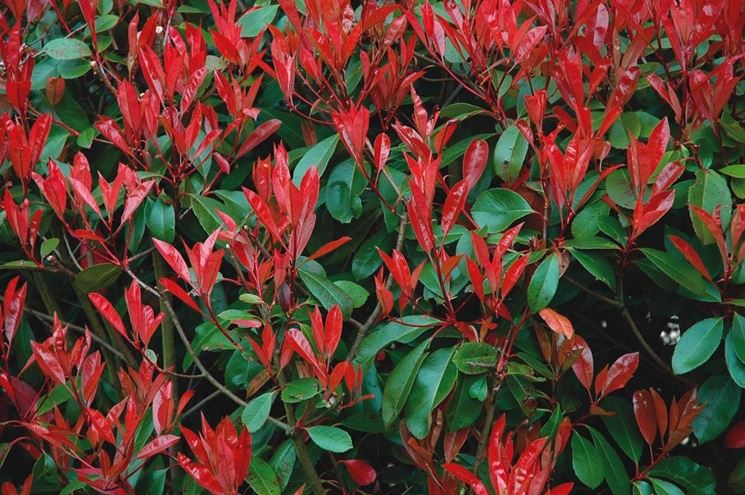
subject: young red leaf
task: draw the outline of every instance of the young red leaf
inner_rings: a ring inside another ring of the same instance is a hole
[[[179,441],[180,437],[170,434],[157,436],[142,448],[138,453],[136,458],[138,459],[145,460],[166,450],[174,445]]]
[[[731,449],[738,449],[745,448],[745,421],[740,421],[730,427],[725,436],[724,441],[724,447]]]
[[[617,359],[609,369],[607,375],[604,386],[602,388],[602,395],[607,395],[624,387],[632,377],[638,366],[639,362],[639,353],[636,352],[623,355]]]
[[[539,314],[549,327],[553,331],[569,339],[574,335],[574,330],[570,320],[569,319],[550,308],[545,308],[539,311]]]
[[[377,477],[377,474],[375,470],[371,465],[364,461],[355,459],[348,460],[341,460],[340,463],[345,465],[352,479],[357,485],[364,486],[374,483]]]
[[[646,443],[651,446],[656,438],[657,426],[655,409],[651,393],[647,390],[639,390],[634,392],[632,399],[633,405],[633,409],[637,424],[642,435]]]

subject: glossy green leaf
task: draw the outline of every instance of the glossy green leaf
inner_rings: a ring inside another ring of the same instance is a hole
[[[557,290],[560,276],[559,257],[555,254],[551,254],[543,260],[534,273],[528,286],[528,304],[532,313],[536,313],[549,305]]]
[[[56,38],[46,43],[42,49],[42,52],[57,60],[70,60],[83,58],[93,55],[88,45],[82,41],[74,38]]]
[[[571,438],[572,464],[574,472],[578,479],[584,484],[590,488],[595,489],[602,483],[605,477],[604,472],[604,465],[602,459],[594,445],[575,431]]]
[[[276,395],[276,392],[268,392],[253,399],[245,406],[241,415],[241,422],[247,427],[250,432],[254,432],[258,430],[264,425],[268,418],[270,413],[272,404]]]
[[[601,433],[594,429],[588,427],[593,439],[593,441],[603,465],[603,470],[605,479],[613,495],[628,495],[631,491],[630,481],[623,464],[617,452]]]
[[[340,428],[331,426],[320,425],[310,427],[306,429],[312,441],[317,445],[324,450],[337,453],[342,453],[352,449],[353,445],[349,433]]]
[[[92,265],[76,275],[74,283],[78,289],[85,294],[103,289],[113,284],[118,278],[123,271],[119,266],[109,263],[101,263],[103,264]]]
[[[470,375],[478,375],[494,369],[497,363],[497,351],[495,347],[486,343],[472,342],[466,342],[458,348],[453,357],[453,362],[460,372]]]
[[[295,403],[307,400],[317,395],[320,391],[318,383],[314,378],[300,378],[286,384],[281,392],[281,401],[288,403]]]
[[[249,473],[247,479],[249,485],[254,492],[258,495],[281,495],[281,491],[280,481],[269,463],[265,462],[259,457],[253,456],[251,460]]]
[[[718,374],[709,378],[698,388],[697,401],[705,406],[704,408],[693,421],[692,426],[695,434],[700,443],[704,443],[714,440],[724,433],[737,413],[739,407],[732,407],[740,404],[741,396],[741,390],[727,374]]]
[[[501,232],[510,226],[514,222],[534,212],[528,203],[523,197],[511,190],[497,188],[485,191],[479,195],[473,205],[471,213],[477,224],[481,227],[486,227],[489,233]]]
[[[338,134],[333,134],[314,145],[305,152],[293,171],[293,181],[297,185],[299,185],[304,175],[310,167],[316,167],[319,176],[322,176],[327,166],[330,159],[333,155],[339,140]]]
[[[278,5],[266,5],[249,11],[243,15],[238,19],[237,23],[241,28],[241,37],[245,37],[252,38],[258,36],[274,19],[278,9]]]
[[[675,348],[672,359],[672,368],[675,374],[684,374],[694,369],[703,364],[712,356],[719,346],[722,338],[723,330],[723,322],[722,318],[709,318],[696,323],[683,333]]]
[[[431,353],[425,358],[418,372],[405,406],[405,414],[407,427],[415,437],[421,439],[428,435],[430,424],[430,413],[450,391],[454,384],[458,374],[456,366],[451,362],[455,348],[442,348]]]
[[[412,350],[397,364],[388,377],[385,383],[383,394],[382,415],[384,424],[386,428],[390,427],[400,414],[404,407],[416,379],[419,370],[427,354],[425,352],[429,344],[429,340],[426,340]]]
[[[502,133],[494,149],[493,160],[496,174],[505,182],[512,182],[518,177],[527,153],[529,145],[517,127],[513,124],[506,128]]]

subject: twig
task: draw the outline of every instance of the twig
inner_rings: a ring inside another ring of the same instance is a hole
[[[105,341],[95,334],[91,332],[90,335],[92,340],[107,350],[121,359],[125,359],[120,351]],[[34,317],[47,323],[51,323],[55,320],[53,317],[41,312],[25,307],[24,308],[24,312],[34,316]],[[81,334],[85,334],[86,328],[60,320],[62,325]],[[5,299],[0,295],[0,302]]]
[[[578,281],[567,275],[563,275],[565,279],[580,289],[584,292],[598,300],[617,308],[621,308],[625,305],[621,301],[611,298],[600,293],[584,285]]]
[[[288,422],[290,426],[290,432],[298,461],[314,495],[325,495],[326,491],[323,486],[322,482],[315,469],[315,467],[305,447],[305,443],[300,433],[296,428],[297,420],[293,404],[287,402],[283,402]],[[280,384],[283,387],[286,381],[281,371],[278,376]]]

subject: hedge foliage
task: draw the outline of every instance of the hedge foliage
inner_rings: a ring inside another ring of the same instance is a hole
[[[745,2],[735,0],[223,0],[6,0],[0,8],[0,172],[3,178],[0,235],[1,339],[0,356],[0,478],[3,494],[322,493],[555,495],[601,493],[616,495],[745,493],[745,413],[741,408],[745,363]]]

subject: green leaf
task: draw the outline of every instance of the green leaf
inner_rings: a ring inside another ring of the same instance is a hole
[[[354,282],[346,280],[337,280],[332,283],[344,292],[352,299],[354,309],[359,308],[363,306],[367,300],[370,294],[364,287]]]
[[[655,495],[650,484],[648,482],[640,480],[633,483],[633,495]]]
[[[329,426],[320,425],[311,427],[306,430],[314,443],[324,450],[337,453],[343,453],[353,448],[351,436],[341,428]]]
[[[731,472],[728,478],[728,482],[731,489],[733,493],[740,494],[745,493],[745,458],[740,459]]]
[[[406,355],[394,368],[386,380],[383,392],[382,417],[386,428],[390,427],[400,414],[407,400],[417,376],[417,373],[423,362],[426,356],[425,352],[428,346],[430,341],[426,340],[420,344]]]
[[[612,397],[605,400],[602,404],[603,409],[615,413],[614,415],[601,417],[603,423],[611,435],[613,439],[619,446],[626,456],[635,463],[639,462],[642,452],[642,439],[637,429],[633,411],[631,404],[626,400],[616,397]]]
[[[255,455],[251,460],[250,465],[250,470],[247,479],[248,484],[257,495],[281,495],[281,491],[280,480],[273,470],[271,465]]]
[[[730,376],[737,385],[742,388],[745,388],[745,364],[739,358],[736,353],[732,330],[730,331],[725,339],[725,360]]]
[[[327,166],[330,159],[333,155],[337,146],[339,139],[339,134],[334,134],[317,143],[307,150],[293,170],[293,182],[298,186],[308,169],[315,167],[319,176],[322,176]]]
[[[361,342],[354,360],[354,364],[362,364],[374,358],[379,351],[388,345],[394,342],[407,343],[413,340],[440,322],[438,319],[425,315],[409,315],[400,318],[400,321],[392,321],[384,324],[366,336]]]
[[[454,348],[441,348],[429,354],[423,362],[418,372],[405,407],[406,424],[412,434],[417,438],[421,439],[427,436],[430,426],[430,413],[450,391],[455,383],[458,374],[455,366],[451,361],[455,349]]]
[[[165,491],[166,476],[169,469],[160,469],[143,473],[137,480],[136,489],[136,493],[143,495],[162,495]],[[80,487],[81,490],[84,487]]]
[[[604,481],[604,468],[602,460],[595,446],[575,431],[571,437],[572,463],[573,469],[575,474],[580,481],[591,489],[597,488]]]
[[[722,338],[723,330],[723,322],[722,318],[709,318],[696,323],[683,333],[674,350],[672,360],[672,368],[675,374],[683,374],[692,370],[705,363],[714,353],[719,346]]]
[[[488,113],[485,109],[469,103],[461,102],[457,102],[443,107],[440,111],[440,117],[443,118],[448,119],[452,118],[461,121],[473,116]]]
[[[319,386],[317,381],[313,378],[300,378],[287,383],[281,391],[281,401],[288,403],[296,403],[304,401],[316,396],[319,392]]]
[[[160,198],[152,202],[148,219],[147,224],[148,229],[154,237],[165,242],[172,243],[175,238],[175,215],[173,205],[164,203],[162,199]]]
[[[472,215],[477,224],[481,227],[486,227],[489,233],[496,233],[504,230],[517,220],[526,216],[534,212],[528,203],[522,196],[511,190],[497,188],[482,192],[477,198],[472,209]]]
[[[326,310],[330,310],[333,306],[338,304],[344,316],[349,318],[354,307],[354,302],[350,296],[344,291],[329,281],[325,273],[317,269],[321,265],[312,265],[309,263],[305,263],[297,270],[301,280],[310,292]]]
[[[719,437],[727,428],[738,411],[741,398],[741,390],[726,374],[719,374],[708,378],[704,384],[698,388],[697,401],[705,406],[692,422],[693,430],[700,443],[706,443]]]
[[[465,376],[462,380],[458,380],[455,391],[452,398],[448,404],[448,409],[446,415],[446,422],[448,427],[448,431],[456,431],[463,428],[471,426],[481,414],[482,402],[470,396],[470,389],[479,378],[471,376]]]
[[[745,178],[745,164],[733,164],[719,169],[719,173],[735,178],[739,178],[741,179]]]
[[[108,14],[98,17],[95,21],[95,29],[97,33],[100,33],[112,29],[117,23],[119,19],[118,15]]]
[[[588,427],[603,465],[604,476],[613,495],[628,495],[631,489],[629,477],[619,456],[615,450],[602,434],[590,427]]]
[[[278,9],[278,5],[268,5],[249,11],[238,19],[238,25],[241,26],[241,37],[247,38],[252,38],[258,36],[274,19]]]
[[[556,254],[551,254],[540,264],[534,273],[528,286],[528,304],[532,313],[536,313],[549,305],[557,289],[560,275],[559,259]]]
[[[619,249],[619,245],[612,241],[602,237],[596,236],[587,236],[567,240],[564,244],[566,247],[581,250],[615,250]]]
[[[101,264],[93,265],[76,274],[74,281],[75,285],[83,294],[87,294],[91,292],[98,291],[113,284],[122,272],[120,267],[110,263],[103,263]]]
[[[43,241],[40,248],[40,255],[43,259],[50,254],[56,249],[60,242],[59,238],[48,238]]]
[[[219,210],[227,213],[224,206],[218,201],[214,199],[194,194],[189,194],[190,201],[190,205],[195,216],[206,233],[210,234],[222,226],[223,222],[215,212]]]
[[[296,455],[294,446],[292,440],[287,439],[275,451],[270,460],[270,464],[273,470],[277,474],[280,484],[280,488],[283,489],[287,486],[295,464]]]
[[[272,404],[276,395],[276,392],[268,392],[257,397],[250,401],[248,404],[243,410],[241,417],[242,422],[248,429],[252,433],[258,430],[264,425],[268,418],[271,410]]]
[[[52,391],[42,396],[42,397],[36,406],[35,411],[38,415],[43,415],[72,398],[72,394],[64,384],[59,384],[52,389]]]
[[[657,495],[686,495],[683,491],[675,485],[667,481],[657,479],[653,478],[648,478],[654,488],[654,493]]]
[[[527,153],[529,145],[527,141],[517,127],[513,124],[506,128],[500,136],[495,147],[493,155],[493,161],[496,173],[504,182],[512,182],[518,177]]]
[[[93,54],[87,44],[80,40],[73,38],[58,38],[48,42],[41,51],[56,60],[71,60],[84,58]]]
[[[353,219],[358,217],[362,212],[362,204],[360,195],[363,191],[366,184],[362,175],[352,160],[346,160],[334,166],[329,176],[328,182],[324,190],[325,194],[325,205],[332,217],[342,223],[350,223]]]
[[[733,318],[731,332],[733,338],[734,350],[741,362],[745,363],[745,317],[736,312]]]
[[[594,253],[586,253],[575,249],[571,249],[572,254],[577,261],[592,275],[598,280],[602,282],[612,290],[616,291],[616,276],[612,265],[603,257]]]
[[[635,205],[635,195],[632,190],[629,177],[627,171],[624,169],[620,169],[613,172],[606,178],[605,183],[607,194],[618,205],[628,209],[633,209]]]
[[[648,248],[641,248],[640,251],[660,270],[676,283],[694,293],[700,294],[705,292],[703,277],[691,266],[686,262],[681,259],[666,252]]]
[[[473,342],[466,342],[459,347],[455,353],[453,361],[458,370],[467,375],[476,375],[484,373],[496,367],[497,361],[497,352],[494,346],[485,343]]]
[[[382,260],[377,250],[378,246],[384,252],[389,253],[395,244],[392,237],[383,230],[377,232],[363,242],[355,254],[352,263],[352,274],[356,280],[363,280],[373,274],[382,265]]]
[[[599,222],[600,218],[609,214],[609,206],[603,201],[595,201],[594,203],[587,205],[581,209],[572,222],[571,227],[571,232],[575,239],[595,236],[600,231]]]
[[[649,476],[656,478],[662,478],[672,482],[684,488],[687,495],[713,495],[717,493],[715,478],[710,470],[696,463],[687,457],[677,456],[673,456],[665,459],[649,470]]]
[[[728,225],[731,214],[732,200],[729,188],[725,179],[715,171],[711,170],[699,170],[696,175],[697,177],[693,186],[688,189],[688,201],[689,205],[696,206],[712,214],[718,206],[723,225]],[[701,241],[705,244],[710,244],[714,242],[713,238],[708,232],[703,223],[694,212],[690,209],[690,216],[693,223],[694,230]]]

